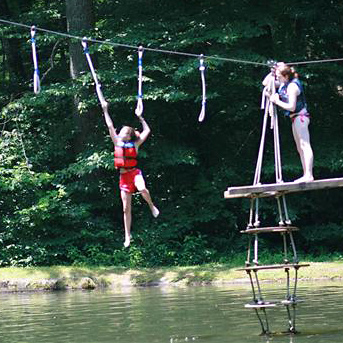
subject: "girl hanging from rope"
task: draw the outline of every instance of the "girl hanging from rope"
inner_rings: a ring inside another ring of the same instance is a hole
[[[294,182],[308,182],[313,181],[313,153],[310,142],[310,136],[308,127],[310,122],[310,116],[307,110],[307,106],[303,86],[295,70],[285,63],[278,63],[275,67],[275,71],[276,77],[280,84],[279,83],[278,93],[271,95],[270,100],[272,102],[283,109],[286,116],[289,116],[292,121],[292,129],[293,135],[301,161],[304,175]]]
[[[114,161],[116,169],[119,169],[120,175],[119,185],[123,207],[124,219],[125,239],[124,246],[129,248],[131,236],[131,230],[132,214],[131,210],[132,198],[132,194],[139,191],[149,206],[152,214],[155,218],[159,215],[159,211],[152,201],[150,194],[146,186],[141,170],[137,168],[137,161],[138,149],[147,138],[151,130],[147,123],[144,119],[140,110],[136,110],[136,114],[143,127],[142,132],[135,131],[134,128],[127,126],[123,126],[118,135],[115,129],[111,118],[108,111],[108,104],[106,101],[102,101],[102,107],[106,124],[109,130],[110,135],[114,145],[115,157]]]

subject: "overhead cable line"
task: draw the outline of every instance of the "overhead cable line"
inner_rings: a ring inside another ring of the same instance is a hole
[[[257,65],[264,66],[269,66],[268,63],[257,62],[238,59],[228,58],[216,56],[204,55],[203,56],[204,59],[208,59],[217,60],[225,62],[229,62],[247,64]],[[194,57],[198,58],[202,54],[197,54],[170,50],[154,48],[144,47],[144,51],[150,51],[160,53],[171,54],[189,57]],[[108,40],[100,40],[91,38],[87,38],[87,42],[109,45],[135,50],[137,50],[137,46],[121,43],[112,42]],[[331,58],[333,59],[312,60],[304,61],[286,62],[290,65],[295,65],[314,64],[319,63],[338,62],[343,61],[343,58]],[[50,30],[43,28],[36,27],[36,31],[40,31],[73,39],[81,40],[82,41],[84,37],[77,36],[61,32]],[[0,19],[0,23],[8,24],[25,28],[31,28],[32,25],[28,25],[16,22]]]
[[[232,62],[237,63],[258,65],[265,66],[269,65],[266,63],[257,62],[238,59],[228,58],[215,56],[205,55],[201,56],[206,59],[218,60],[226,62]],[[197,54],[184,52],[161,49],[145,47],[144,48],[145,51],[149,51],[161,53],[178,55],[190,57],[194,57],[198,58],[202,54]],[[126,48],[130,49],[137,50],[137,46],[126,44],[113,42],[106,40],[100,40],[91,38],[87,38],[87,42],[109,45]],[[36,31],[40,31],[69,38],[73,39],[82,40],[86,37],[82,37],[60,32],[55,31],[42,28],[36,27]],[[27,28],[31,28],[32,25],[28,25],[10,21],[2,19],[0,19],[0,22],[8,24],[22,27]]]
[[[309,61],[289,62],[286,62],[286,64],[291,65],[297,65],[312,64],[319,63],[336,62],[343,61],[343,58],[336,58],[334,59],[313,60]]]

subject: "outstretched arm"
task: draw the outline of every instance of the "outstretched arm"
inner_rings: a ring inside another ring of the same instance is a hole
[[[143,129],[143,130],[140,134],[140,135],[137,141],[136,142],[137,147],[138,147],[146,140],[149,135],[151,131],[150,127],[149,126],[141,114],[139,116],[137,113],[137,116],[142,125]]]
[[[114,127],[113,122],[109,114],[108,109],[108,103],[105,101],[101,103],[101,104],[103,111],[103,112],[105,119],[106,124],[109,130],[110,135],[112,140],[114,144],[116,144],[117,138],[116,130]]]

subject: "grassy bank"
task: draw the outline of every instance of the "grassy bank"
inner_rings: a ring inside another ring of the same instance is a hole
[[[248,277],[244,271],[240,271],[227,265],[213,264],[206,265],[187,267],[171,267],[157,268],[135,269],[112,267],[78,267],[74,266],[32,267],[22,268],[12,267],[0,269],[0,291],[51,290],[76,289],[115,288],[134,286],[165,285],[185,286],[189,285],[208,284],[230,284],[249,283]],[[305,268],[301,268],[299,272],[299,276],[301,280],[343,280],[343,262],[307,262],[311,265]],[[267,271],[260,271],[259,275],[261,282],[275,282],[285,279],[285,273],[281,268]]]

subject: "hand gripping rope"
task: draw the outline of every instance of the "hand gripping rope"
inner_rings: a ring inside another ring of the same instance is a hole
[[[205,117],[206,101],[206,91],[205,72],[204,59],[203,55],[200,55],[200,63],[199,70],[201,74],[202,86],[202,104],[201,111],[198,118],[198,121],[201,122],[203,121]]]
[[[82,41],[82,43],[83,49],[87,59],[89,67],[95,83],[96,91],[98,98],[102,106],[106,101],[101,90],[101,85],[97,77],[92,61],[90,56],[88,47],[87,43],[87,39],[84,37]]]
[[[35,38],[36,28],[35,26],[31,26],[31,39],[32,53],[32,57],[34,65],[34,73],[33,77],[34,85],[34,93],[37,94],[40,92],[40,82],[38,65],[36,47],[36,43]]]
[[[138,116],[142,115],[143,111],[143,95],[142,91],[143,75],[142,57],[143,55],[143,47],[141,46],[139,46],[138,51],[138,88],[137,105],[135,110],[135,114]]]

